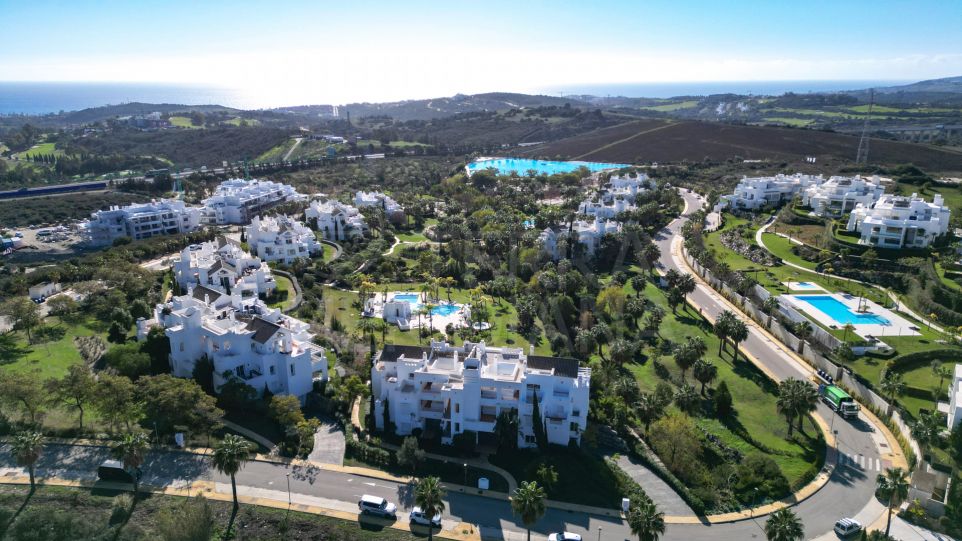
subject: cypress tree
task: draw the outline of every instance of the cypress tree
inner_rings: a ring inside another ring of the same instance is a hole
[[[547,446],[547,439],[544,421],[541,415],[538,395],[536,390],[534,393],[534,399],[532,417],[532,421],[537,447],[544,452]]]

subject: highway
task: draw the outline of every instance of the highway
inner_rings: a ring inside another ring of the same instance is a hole
[[[824,488],[794,508],[805,524],[806,539],[836,539],[830,530],[839,517],[856,517],[866,525],[874,523],[884,509],[874,498],[875,476],[888,465],[885,439],[866,417],[851,421],[835,418],[827,407],[820,405],[817,415],[836,430],[841,459]],[[241,495],[268,497],[282,501],[287,498],[287,473],[294,501],[345,511],[356,511],[356,502],[362,494],[374,494],[398,503],[403,510],[411,507],[411,485],[318,468],[251,461],[236,477]],[[470,494],[448,493],[445,517],[447,528],[454,522],[468,522],[480,525],[485,539],[524,540],[524,528],[512,515],[507,501]],[[150,454],[144,468],[144,483],[151,485],[178,485],[187,480],[204,480],[216,482],[218,492],[230,493],[229,479],[211,469],[205,457],[178,452],[156,451]],[[533,530],[533,539],[542,540],[551,532],[566,530],[581,534],[586,539],[624,540],[633,538],[628,527],[619,520],[608,517],[550,509]],[[38,466],[38,475],[93,480],[98,463],[109,456],[106,448],[57,445],[48,445]],[[764,516],[725,524],[669,524],[663,540],[674,541],[708,539],[723,541],[740,541],[764,538]],[[760,362],[766,371],[778,379],[793,377],[809,379],[811,370],[796,361],[755,327],[751,326],[749,338],[741,345],[743,351]],[[688,205],[687,214],[672,222],[656,239],[662,252],[660,263],[663,269],[674,268],[688,273],[680,258],[680,229],[689,214],[704,205],[701,197],[682,191]],[[689,299],[711,319],[727,307],[716,293],[700,283]],[[7,446],[1,446],[0,453],[0,474],[24,471],[15,467]],[[772,423],[784,423],[783,419],[772,411]],[[835,454],[831,452],[829,464],[835,465]],[[399,521],[407,517],[399,513]]]

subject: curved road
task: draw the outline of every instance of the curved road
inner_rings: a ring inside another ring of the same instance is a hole
[[[866,417],[853,422],[834,418],[834,429],[838,431],[838,448],[844,456],[825,487],[794,508],[804,522],[808,539],[836,539],[831,530],[834,521],[843,516],[855,516],[867,525],[872,524],[883,510],[873,497],[875,474],[889,462],[883,459],[884,439]],[[286,497],[286,475],[290,473],[291,490],[298,501],[310,501],[314,505],[351,512],[356,510],[356,502],[362,494],[373,494],[398,502],[402,510],[413,506],[410,485],[319,468],[251,461],[237,476],[239,493],[246,495],[267,497],[283,501]],[[447,495],[445,520],[479,524],[486,539],[524,540],[524,528],[512,514],[508,501],[454,492]],[[229,479],[211,469],[205,457],[177,452],[151,452],[144,467],[144,482],[153,485],[177,484],[189,480],[208,480],[216,482],[218,492],[230,493]],[[547,533],[562,530],[580,533],[586,539],[622,540],[633,538],[628,527],[616,518],[549,509],[535,527],[533,539],[544,540]],[[54,445],[47,446],[38,468],[39,477],[51,475],[68,478],[92,479],[98,463],[109,455],[107,448]],[[670,541],[702,540],[739,541],[764,538],[764,517],[725,524],[669,524],[664,539]],[[810,372],[754,327],[750,327],[750,337],[741,345],[744,351],[760,361],[766,370],[779,379],[790,377],[808,378]],[[671,223],[656,239],[662,250],[661,266],[687,272],[680,260],[680,227],[685,220],[684,216]],[[711,318],[725,308],[724,304],[713,291],[700,284],[690,298]],[[700,208],[703,202],[698,196],[685,192],[689,212]],[[13,461],[6,446],[0,446],[0,464],[12,466]],[[830,410],[821,405],[818,413],[828,425],[833,422]],[[772,423],[784,422],[772,411]],[[0,468],[0,474],[22,468]],[[836,464],[833,452],[828,464]]]

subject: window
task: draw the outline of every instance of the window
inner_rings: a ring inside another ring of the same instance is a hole
[[[460,405],[461,404],[457,403],[455,405],[455,413],[460,413]]]
[[[269,368],[269,374],[273,376],[274,375],[276,374],[276,367],[272,365]]]
[[[179,347],[179,351],[182,352],[185,350],[185,346],[184,342],[180,342]]]
[[[524,441],[529,444],[531,444],[536,443],[536,439],[535,436],[527,436],[527,434],[524,438]]]
[[[459,423],[455,423],[454,431],[456,432],[460,432],[460,425]]]
[[[291,376],[295,376],[295,366],[292,362],[292,364],[290,364],[290,374]]]

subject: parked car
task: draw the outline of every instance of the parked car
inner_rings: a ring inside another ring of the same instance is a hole
[[[582,537],[581,535],[568,532],[561,532],[557,533],[553,533],[548,536],[548,541],[582,541]]]
[[[413,523],[427,526],[429,524],[436,527],[441,527],[441,521],[442,517],[441,513],[437,513],[434,517],[430,518],[422,511],[420,507],[414,507],[409,516],[411,522]]]
[[[98,479],[102,481],[123,482],[129,483],[133,481],[133,475],[123,467],[122,462],[115,460],[105,460],[97,469]],[[141,471],[138,469],[135,474],[139,480],[141,476]]]
[[[380,497],[369,495],[363,495],[358,504],[361,513],[374,515],[391,518],[396,518],[397,506]]]
[[[862,525],[854,519],[850,518],[843,518],[836,522],[834,528],[835,533],[842,537],[847,537],[856,534],[861,531]]]

